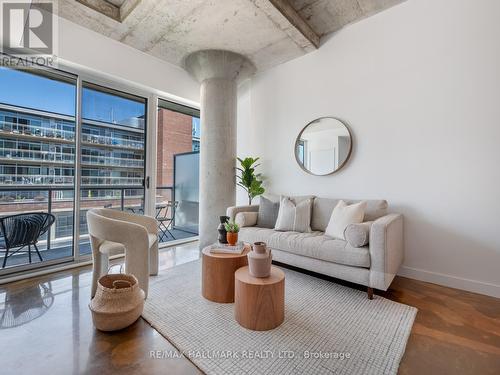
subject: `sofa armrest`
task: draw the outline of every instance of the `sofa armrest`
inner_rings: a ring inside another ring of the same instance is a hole
[[[259,206],[260,205],[246,205],[244,206],[236,206],[228,207],[226,213],[227,216],[229,216],[230,220],[234,222],[236,215],[240,212],[258,212]]]
[[[403,216],[399,214],[388,214],[374,221],[372,225],[370,233],[369,248],[371,261],[370,274],[370,287],[382,290],[387,290],[403,261],[404,254],[403,241]]]

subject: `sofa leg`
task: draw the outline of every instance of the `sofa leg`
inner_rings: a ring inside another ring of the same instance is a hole
[[[373,288],[369,287],[367,287],[367,291],[368,299],[371,300],[373,299]]]

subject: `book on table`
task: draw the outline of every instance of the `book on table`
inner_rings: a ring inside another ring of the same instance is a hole
[[[233,246],[226,244],[219,243],[215,243],[211,245],[210,250],[211,253],[228,254],[242,254],[245,249],[245,243],[243,242],[238,242],[237,244]]]

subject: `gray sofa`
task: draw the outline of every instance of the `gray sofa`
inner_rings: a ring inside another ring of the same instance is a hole
[[[241,227],[239,237],[241,241],[252,243],[258,241],[264,241],[273,251],[273,260],[285,264],[366,286],[369,298],[373,298],[373,288],[387,291],[403,260],[403,217],[399,214],[387,214],[387,202],[383,200],[367,200],[367,208],[365,214],[368,230],[368,244],[360,247],[353,246],[350,242],[325,236],[324,232],[327,226],[332,212],[339,199],[314,197],[312,208],[311,225],[312,232],[305,233],[293,232],[281,232],[266,228],[261,228],[256,225]],[[239,212],[258,212],[258,205],[228,207],[227,216],[234,220]],[[305,197],[296,197],[297,202]],[[356,201],[344,200],[350,204]]]

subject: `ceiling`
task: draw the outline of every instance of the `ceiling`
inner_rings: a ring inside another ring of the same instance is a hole
[[[59,15],[73,22],[178,66],[182,66],[184,57],[195,51],[205,49],[225,49],[245,55],[255,64],[258,70],[263,70],[313,51],[319,46],[321,37],[338,30],[347,24],[360,20],[405,0],[142,0],[59,0]]]
[[[348,24],[352,23],[372,15],[404,1],[405,0],[288,0],[292,6],[299,14],[313,29],[318,35],[323,36],[336,31]]]

